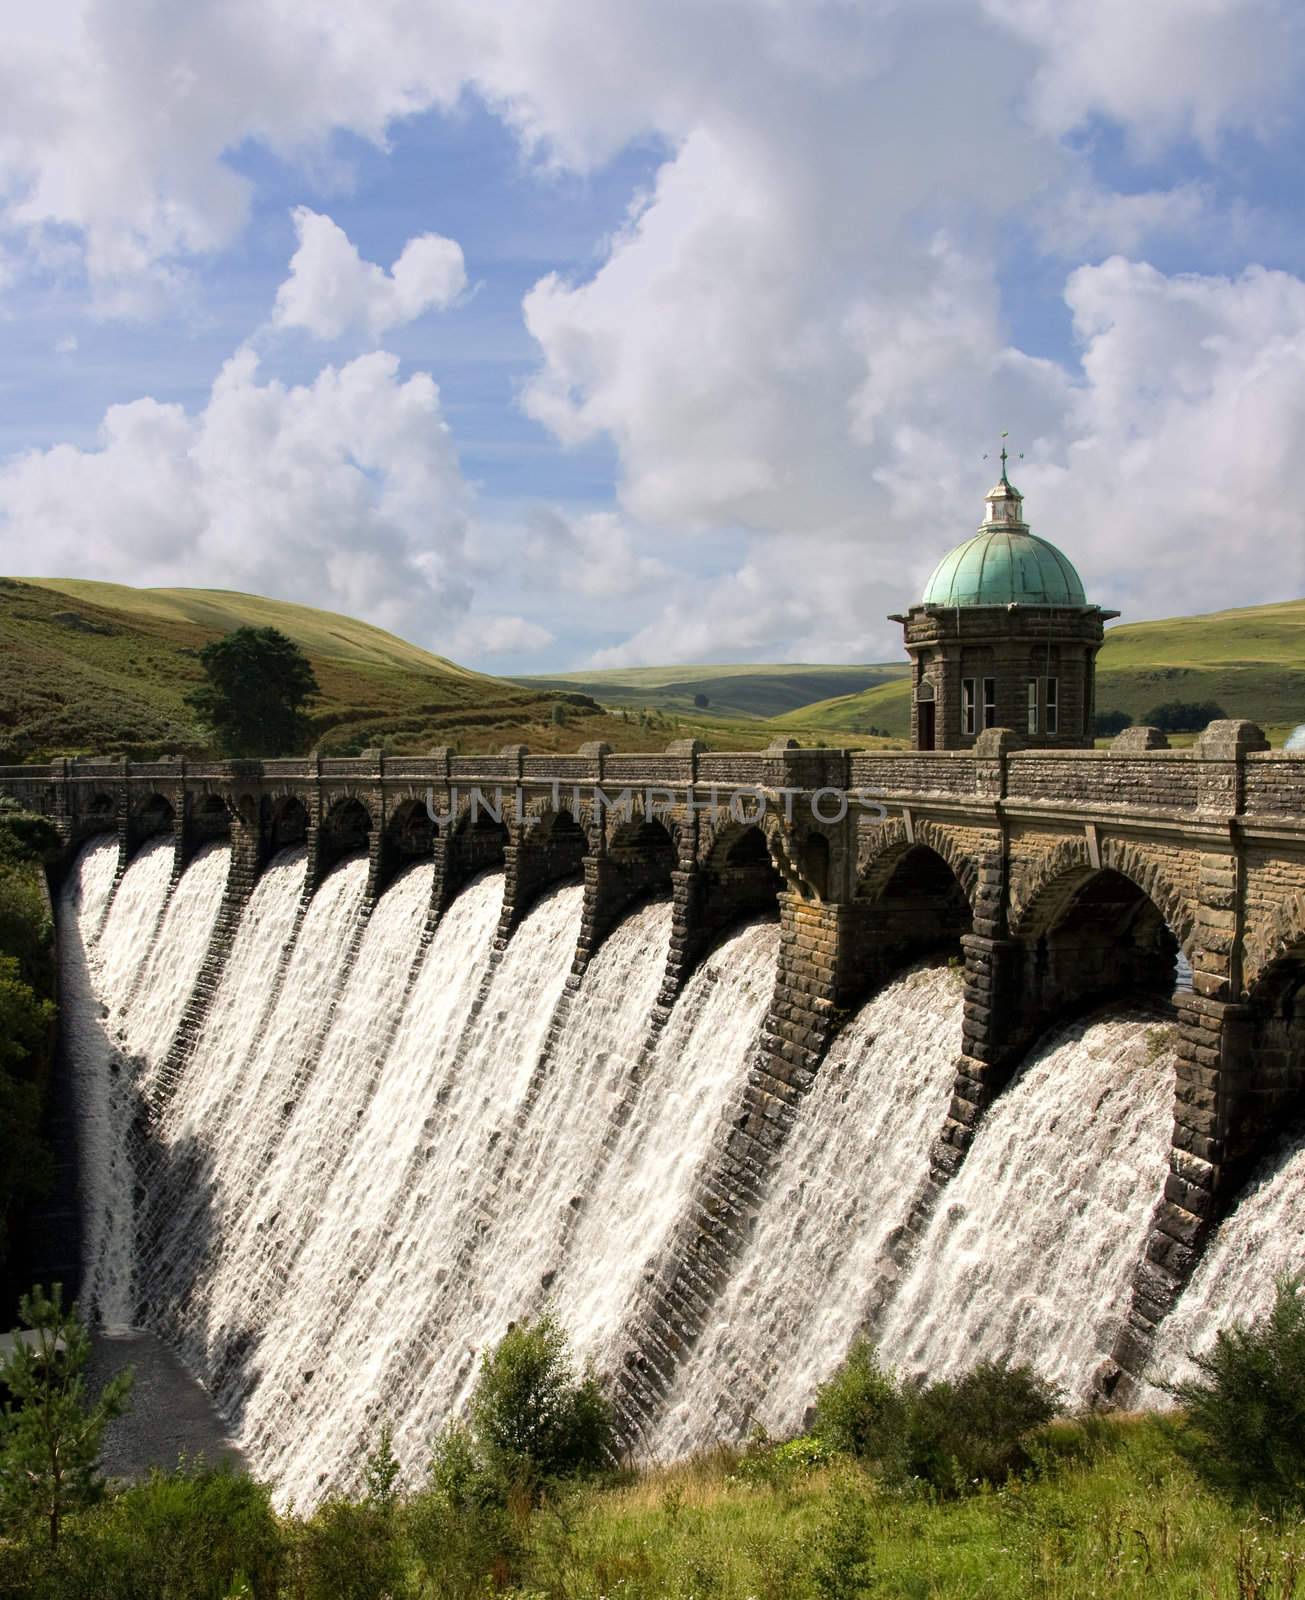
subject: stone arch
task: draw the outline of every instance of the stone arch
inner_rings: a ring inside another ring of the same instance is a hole
[[[508,825],[474,797],[461,799],[453,821],[448,826],[445,873],[449,892],[455,892],[472,877],[487,869],[504,866],[509,839]]]
[[[117,825],[117,806],[113,795],[107,791],[97,790],[92,795],[90,800],[77,817],[76,834],[79,838],[96,833],[115,830]]]
[[[637,869],[647,887],[657,886],[669,891],[671,886],[671,875],[678,862],[678,843],[667,820],[660,817],[650,819],[639,815],[619,823],[611,831],[607,846],[607,859],[617,868]]]
[[[165,794],[155,791],[132,806],[129,818],[129,842],[134,846],[147,839],[171,831],[175,824],[175,810],[172,802]]]
[[[269,854],[304,844],[307,838],[310,822],[309,811],[303,801],[294,793],[287,793],[273,800],[269,809],[267,832]]]
[[[229,837],[232,823],[232,809],[226,797],[214,790],[205,790],[190,797],[188,825],[193,844],[198,845],[218,838]]]
[[[775,862],[767,835],[761,822],[737,822],[732,820],[715,828],[700,847],[699,908],[703,933],[714,937],[745,918],[777,912],[784,879]]]
[[[1066,841],[1051,852],[1018,899],[1012,896],[1011,931],[1018,944],[1018,983],[1029,1036],[1053,1020],[1117,995],[1145,992],[1169,999],[1175,990],[1177,958],[1183,937],[1192,938],[1190,923],[1175,930],[1169,919],[1176,913],[1186,920],[1187,910],[1176,890],[1164,882],[1158,868],[1129,847],[1108,850],[1103,843],[1097,865],[1089,858],[1086,843]]]
[[[424,797],[414,795],[403,800],[391,811],[384,829],[386,848],[397,864],[430,858],[439,831]]]
[[[978,868],[975,856],[961,847],[950,829],[928,820],[917,821],[910,830],[903,818],[895,818],[884,823],[863,844],[858,856],[855,900],[869,902],[877,900],[907,852],[920,847],[926,848],[945,863],[973,912],[978,891]]]
[[[1012,935],[1023,940],[1036,939],[1059,920],[1084,885],[1097,872],[1109,870],[1128,880],[1152,902],[1173,934],[1180,948],[1189,955],[1195,934],[1194,908],[1157,862],[1134,844],[1109,838],[1101,841],[1098,867],[1092,864],[1086,839],[1075,838],[1061,841],[1031,868],[1015,876],[1011,886],[1009,921]]]
[[[1305,935],[1285,943],[1247,989],[1245,1005],[1225,1025],[1226,1049],[1234,1059],[1241,1057],[1242,1070],[1227,1074],[1224,1092],[1225,1160],[1231,1170],[1229,1192],[1233,1191],[1264,1148],[1287,1128],[1298,1128],[1305,1117]]]
[[[579,876],[589,853],[589,835],[568,807],[545,804],[529,811],[524,821],[514,825],[507,848],[503,914],[499,931],[505,935],[516,926],[546,889]]]
[[[334,800],[322,817],[319,827],[319,846],[322,869],[345,856],[367,850],[374,824],[371,812],[358,795],[346,794]]]
[[[1263,975],[1277,963],[1294,958],[1296,952],[1305,948],[1305,892],[1298,892],[1279,902],[1269,916],[1247,927],[1244,939],[1243,988],[1248,997]]]
[[[843,955],[843,982],[849,998],[864,995],[913,962],[928,956],[960,958],[964,936],[973,930],[974,916],[972,904],[973,872],[969,872],[970,892],[952,862],[935,846],[949,842],[944,830],[915,828],[913,838],[903,822],[886,826],[878,849],[865,861],[848,914]]]
[[[649,813],[644,793],[630,792],[628,801],[618,805],[607,805],[601,809],[605,848],[609,854],[616,847],[619,838],[627,846],[634,834],[630,831],[646,824],[661,831],[671,842],[678,866],[687,852],[691,853],[691,839],[682,816],[671,807],[655,805]],[[660,834],[649,834],[648,838],[660,838]]]

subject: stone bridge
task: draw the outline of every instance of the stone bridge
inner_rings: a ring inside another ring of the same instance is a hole
[[[657,893],[673,898],[673,930],[653,1032],[712,942],[741,917],[773,910],[782,927],[773,999],[743,1101],[722,1125],[691,1219],[653,1287],[623,1379],[631,1422],[656,1404],[725,1278],[781,1143],[842,1019],[897,970],[930,950],[954,950],[964,966],[964,1026],[951,1110],[935,1144],[931,1179],[901,1237],[904,1251],[963,1158],[978,1124],[1042,1029],[1110,996],[1143,990],[1173,1002],[1178,1054],[1170,1172],[1136,1276],[1131,1314],[1099,1379],[1102,1395],[1125,1394],[1145,1363],[1155,1325],[1174,1303],[1209,1232],[1305,1090],[1305,757],[1271,750],[1251,723],[1214,722],[1192,749],[1171,750],[1153,729],[1129,729],[1107,750],[1022,750],[1008,730],[989,729],[970,752],[851,752],[777,744],[759,754],[713,754],[688,741],[656,754],[618,755],[592,744],[575,755],[533,756],[517,745],[494,756],[358,757],[216,763],[66,761],[0,769],[0,789],[53,819],[70,852],[95,833],[116,834],[121,872],[143,840],[165,833],[173,840],[176,874],[207,839],[230,838],[229,879],[209,960],[183,1025],[178,1070],[210,997],[242,908],[265,862],[286,845],[307,847],[306,898],[339,858],[367,851],[369,905],[407,861],[434,862],[428,935],[463,882],[489,864],[505,867],[499,950],[542,891],[566,878],[584,878],[584,909],[571,986],[628,906]],[[1191,966],[1191,984],[1175,988],[1178,951]]]

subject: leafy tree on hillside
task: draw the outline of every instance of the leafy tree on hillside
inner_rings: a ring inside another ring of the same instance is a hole
[[[75,1309],[63,1307],[61,1285],[55,1284],[49,1297],[38,1287],[22,1299],[21,1318],[32,1337],[20,1343],[0,1371],[0,1379],[12,1397],[0,1415],[0,1515],[5,1523],[18,1527],[37,1521],[45,1528],[51,1548],[57,1547],[63,1519],[72,1511],[99,1498],[103,1485],[96,1470],[106,1425],[125,1410],[132,1381],[130,1369],[117,1374],[93,1400],[87,1393],[85,1373],[90,1351],[90,1339]]]
[[[1213,721],[1227,717],[1226,711],[1216,702],[1189,702],[1173,700],[1154,707],[1143,716],[1143,725],[1153,726],[1165,732],[1201,732]]]
[[[1132,715],[1121,710],[1096,711],[1094,719],[1094,734],[1103,737],[1114,737],[1133,724]]]
[[[699,692],[694,694],[693,699],[693,704],[700,709],[706,709],[710,704],[708,696],[705,693]]]
[[[205,646],[199,654],[208,682],[186,698],[199,714],[225,752],[233,756],[271,756],[296,753],[306,744],[310,729],[303,709],[318,695],[320,689],[310,664],[300,647],[277,629],[244,626]]]

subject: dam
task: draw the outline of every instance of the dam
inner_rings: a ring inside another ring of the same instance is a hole
[[[761,1426],[792,1431],[861,1329],[903,1370],[950,1374],[987,1355],[1035,1362],[1072,1400],[1155,1401],[1155,1384],[1230,1315],[1268,1303],[1274,1271],[1296,1264],[1305,1205],[1295,1124],[1305,1064],[1305,758],[1272,750],[1249,722],[1214,722],[1189,750],[1131,728],[1105,750],[1026,748],[1005,728],[982,730],[967,749],[860,752],[775,746],[743,756],[678,742],[659,754],[453,755],[217,762],[72,760],[0,770],[0,790],[53,819],[66,848],[57,876],[65,1066],[79,1103],[85,1305],[99,1321],[153,1328],[209,1388],[251,1467],[301,1507],[351,1480],[381,1421],[391,1420],[406,1471],[420,1473],[432,1436],[465,1403],[480,1355],[512,1322],[550,1305],[615,1393],[625,1443],[661,1460]]]

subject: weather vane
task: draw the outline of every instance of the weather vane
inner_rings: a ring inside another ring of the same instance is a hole
[[[1000,454],[1000,458],[1002,465],[1002,479],[1006,480],[1007,472],[1008,451],[1004,442],[1009,436],[1008,431],[1004,429],[1000,436],[1003,442]],[[1024,456],[1024,452],[1018,452],[1016,458],[1022,460]],[[989,453],[985,452],[983,459],[989,459]]]

